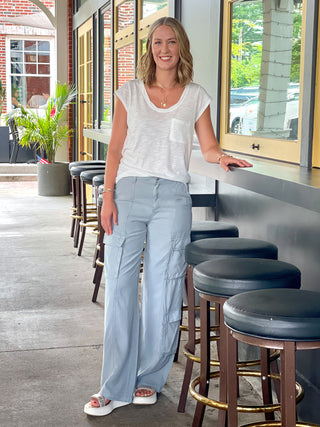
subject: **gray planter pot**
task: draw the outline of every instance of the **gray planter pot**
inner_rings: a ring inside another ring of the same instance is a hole
[[[65,196],[70,194],[70,184],[69,163],[65,162],[58,162],[60,163],[45,164],[39,163],[37,164],[38,182],[38,194],[41,196]]]

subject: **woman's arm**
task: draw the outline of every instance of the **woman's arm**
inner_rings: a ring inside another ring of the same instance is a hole
[[[114,200],[114,187],[122,152],[123,145],[127,134],[127,113],[125,108],[121,101],[117,98],[116,98],[111,137],[108,149],[104,185],[103,202],[101,214],[101,223],[107,235],[112,234],[112,228],[113,224],[117,225],[117,209]]]
[[[221,149],[215,135],[212,124],[210,113],[210,108],[209,105],[197,121],[195,125],[195,129],[198,137],[202,154],[204,158],[207,162],[214,163],[220,163],[221,167],[226,171],[229,171],[229,165],[241,167],[250,167],[253,165],[248,162],[244,160],[235,158],[231,156],[224,153]]]

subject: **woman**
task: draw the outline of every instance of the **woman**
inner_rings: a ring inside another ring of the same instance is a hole
[[[222,152],[215,137],[210,116],[210,97],[202,87],[191,82],[193,71],[188,37],[180,23],[172,18],[161,18],[151,26],[146,46],[146,53],[142,56],[138,68],[138,80],[133,80],[123,85],[116,93],[116,102],[112,133],[108,151],[101,218],[105,233],[105,266],[106,284],[104,354],[100,392],[86,404],[84,410],[87,414],[99,416],[111,413],[115,408],[129,404],[153,404],[164,385],[172,364],[177,344],[184,277],[185,273],[184,248],[190,239],[191,219],[191,200],[188,190],[189,175],[188,169],[194,133],[196,131],[204,158],[209,162],[218,163],[228,172],[230,164],[242,167],[251,166],[248,162],[234,158]],[[140,264],[144,247],[144,267],[141,302],[141,314],[139,313],[138,284]]]

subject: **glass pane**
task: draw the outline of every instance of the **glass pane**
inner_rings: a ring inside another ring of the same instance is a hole
[[[50,45],[48,41],[39,41],[38,44],[38,50],[42,52],[46,52],[44,51],[50,52]]]
[[[230,68],[229,127],[230,133],[280,139],[287,139],[296,140],[298,136],[299,94],[301,43],[302,9],[302,3],[291,0],[280,6],[277,2],[258,0],[238,0],[233,3],[232,10],[232,28]]]
[[[167,6],[168,4],[168,0],[143,0],[143,18],[145,18],[150,15]]]
[[[118,87],[120,87],[126,82],[134,78],[134,45],[132,44],[118,50]]]
[[[11,73],[14,74],[22,74],[23,72],[23,64],[21,63],[12,63],[11,66]]]
[[[30,41],[25,41],[24,44],[24,49],[27,51],[36,51],[37,43],[36,41],[28,40]]]
[[[48,54],[43,54],[43,53],[38,55],[38,62],[41,63],[49,63],[50,61],[50,56],[49,52]]]
[[[50,92],[50,77],[38,77],[26,77],[26,91],[27,105],[31,108],[39,108],[43,107],[46,103]]]
[[[30,62],[35,63],[37,62],[37,58],[36,54],[29,53],[25,53],[25,62]]]
[[[40,64],[38,66],[38,74],[50,74],[50,65]]]
[[[11,85],[12,105],[12,109],[16,108],[20,105],[24,105],[26,104],[26,100],[24,86],[23,82],[24,78],[23,77],[13,76],[15,77],[11,77]]]
[[[111,80],[112,67],[111,56],[111,12],[109,9],[104,15],[104,91],[103,104],[102,121],[110,121],[111,117],[111,97],[112,93]]]
[[[23,53],[21,52],[13,51],[12,50],[10,54],[11,56],[11,62],[13,63],[18,62],[22,62],[23,60]]]
[[[27,64],[29,63],[25,64],[25,70],[26,74],[37,74],[37,65],[35,64]]]
[[[143,55],[146,51],[146,46],[147,38],[145,38],[141,40],[141,54]]]
[[[128,26],[134,23],[134,1],[132,0],[128,0],[121,4],[118,8],[118,31],[119,31]]]
[[[11,41],[10,42],[10,47],[11,51],[14,50],[22,50],[22,40],[13,40]]]

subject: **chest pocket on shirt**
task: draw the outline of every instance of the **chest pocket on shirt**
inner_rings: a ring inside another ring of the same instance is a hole
[[[174,118],[171,120],[171,124],[169,138],[172,142],[173,141],[181,143],[184,143],[190,139],[190,128],[191,124],[188,122],[178,119]]]

